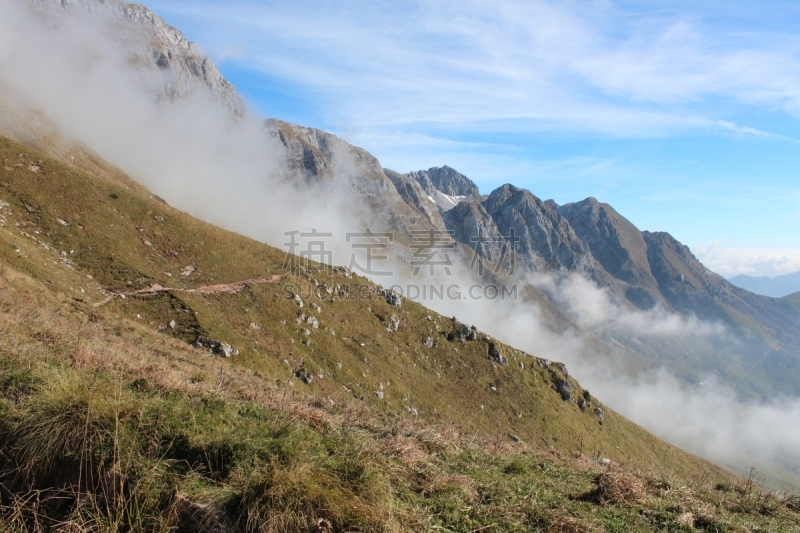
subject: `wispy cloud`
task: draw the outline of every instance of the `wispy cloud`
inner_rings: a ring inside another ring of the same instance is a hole
[[[549,129],[643,136],[713,124],[729,129],[734,124],[726,116],[707,116],[708,99],[728,99],[744,105],[777,106],[793,112],[800,109],[800,95],[793,88],[800,87],[800,39],[793,35],[731,32],[701,18],[677,11],[652,13],[609,2],[585,3],[535,1],[490,3],[480,0],[435,3],[376,59],[376,53],[396,37],[401,28],[425,5],[421,2],[377,3],[366,8],[351,2],[324,4],[303,1],[288,3],[236,2],[237,7],[209,0],[197,17],[207,45],[219,57],[230,59],[224,51],[245,37],[248,44],[240,64],[262,75],[279,78],[308,90],[331,95],[346,85],[357,72],[374,60],[355,86],[348,89],[335,113],[357,124],[384,125],[420,122],[454,124],[468,128],[501,121],[503,129]],[[150,3],[161,12],[180,12],[183,3],[155,1]],[[734,126],[739,133],[760,131],[749,126]]]
[[[693,250],[703,264],[712,270],[724,276],[729,277],[739,274],[745,274],[753,276],[776,276],[800,271],[800,250],[794,249],[746,248],[730,247],[726,246],[724,241],[720,240],[710,246],[702,247],[697,247]]]
[[[750,127],[746,126],[741,126],[726,120],[717,120],[716,125],[725,130],[730,131],[738,135],[746,137],[755,137],[760,138],[781,140],[796,143],[800,143],[800,139],[796,139],[791,137],[776,134]]]

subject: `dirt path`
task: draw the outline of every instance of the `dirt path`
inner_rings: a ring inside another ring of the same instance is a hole
[[[274,275],[270,278],[264,278],[252,279],[223,284],[203,286],[191,289],[175,288],[164,287],[159,284],[154,284],[147,288],[129,292],[122,292],[114,293],[103,301],[94,304],[94,307],[99,307],[118,297],[137,296],[144,296],[153,295],[166,292],[179,292],[195,294],[206,294],[237,293],[253,285],[268,284],[272,284],[280,282],[283,277],[282,275]]]

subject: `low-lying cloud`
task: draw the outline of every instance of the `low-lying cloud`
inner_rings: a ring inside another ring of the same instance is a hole
[[[566,310],[572,313],[580,323],[590,329],[603,328],[633,332],[640,335],[651,336],[691,335],[702,336],[722,335],[726,332],[725,326],[719,323],[711,323],[692,316],[686,316],[669,312],[660,307],[645,311],[631,309],[615,301],[608,289],[602,288],[592,281],[577,273],[549,273],[532,275],[532,284],[545,290]]]

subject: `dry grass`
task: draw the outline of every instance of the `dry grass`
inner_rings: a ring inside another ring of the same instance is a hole
[[[419,439],[400,435],[389,437],[384,446],[383,452],[386,456],[396,458],[404,465],[411,470],[417,471],[430,464],[430,455],[423,446]]]
[[[644,505],[647,501],[647,495],[643,484],[638,476],[633,473],[615,469],[607,471],[599,476],[597,482],[597,488],[594,496],[599,504],[604,506],[613,505]]]
[[[567,515],[562,511],[558,510],[551,513],[548,517],[549,524],[546,529],[547,533],[600,533],[605,530],[602,525],[599,525],[588,520],[572,517]]]

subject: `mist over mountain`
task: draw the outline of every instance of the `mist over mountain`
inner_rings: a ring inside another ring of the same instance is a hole
[[[33,15],[21,0],[0,6],[0,126],[1,132],[65,160],[94,154],[116,166],[174,206],[220,226],[285,249],[288,232],[315,229],[332,234],[333,263],[352,267],[353,249],[343,236],[351,232],[391,232],[390,276],[374,278],[386,286],[443,282],[441,277],[414,279],[409,261],[419,232],[437,232],[452,238],[452,273],[443,281],[463,287],[495,281],[520,286],[518,301],[421,300],[437,312],[475,325],[499,339],[545,358],[567,362],[594,393],[612,397],[618,410],[667,439],[713,459],[737,462],[742,447],[762,450],[766,460],[779,456],[794,465],[796,436],[783,437],[782,427],[774,427],[774,446],[764,445],[766,428],[752,422],[766,413],[789,416],[800,392],[800,304],[790,299],[776,300],[741,289],[705,268],[687,247],[666,233],[641,231],[611,206],[590,198],[561,206],[508,183],[483,196],[470,178],[447,166],[405,173],[384,169],[374,156],[332,134],[275,119],[263,120],[251,111],[200,49],[146,8],[115,0],[29,0]],[[23,48],[28,39],[39,39],[48,45],[47,53]],[[666,416],[677,405],[686,406],[683,425]],[[724,430],[716,433],[709,412],[723,413]],[[708,439],[708,433],[738,437]]]

